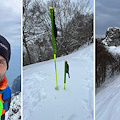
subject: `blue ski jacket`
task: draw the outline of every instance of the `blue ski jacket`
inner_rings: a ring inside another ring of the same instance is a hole
[[[11,90],[10,87],[7,84],[6,82],[7,82],[7,80],[6,77],[4,77],[4,81],[6,81],[5,84],[2,85],[5,87],[4,89],[1,87],[1,85],[0,85],[0,101],[1,101],[3,106],[2,108],[4,108],[2,109],[1,118],[0,120],[7,120],[8,119],[8,112],[9,112],[9,108],[10,108],[10,102],[11,102]],[[6,85],[5,84],[6,84]],[[2,88],[2,89],[1,88]]]

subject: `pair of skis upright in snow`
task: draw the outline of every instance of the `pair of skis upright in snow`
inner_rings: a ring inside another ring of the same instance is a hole
[[[54,55],[54,58],[55,68],[56,82],[56,88],[58,91],[58,84],[57,77],[57,73],[56,60],[56,53],[55,44],[55,40],[57,36],[57,29],[55,24],[55,20],[54,11],[52,7],[50,7],[50,13],[51,21],[52,35],[53,51]],[[66,86],[66,74],[67,72],[70,79],[69,70],[69,65],[68,65],[66,60],[65,59],[65,64],[64,77],[64,90]]]

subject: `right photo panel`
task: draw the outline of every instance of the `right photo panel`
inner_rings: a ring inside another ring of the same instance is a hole
[[[115,1],[109,0],[96,0],[95,3],[95,48],[96,46],[95,55],[96,72],[95,85],[95,120],[120,120],[120,1],[118,0],[113,0]]]

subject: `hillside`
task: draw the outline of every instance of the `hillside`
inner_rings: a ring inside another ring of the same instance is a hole
[[[106,32],[106,36],[104,40],[100,40],[103,42],[101,43],[100,43],[102,47],[100,47],[105,49],[103,52],[103,49],[100,49],[100,56],[102,52],[104,57],[99,56],[98,58],[100,58],[99,60],[100,62],[103,61],[101,65],[97,66],[97,68],[101,69],[97,72],[101,75],[101,74],[105,75],[105,80],[101,82],[103,83],[97,88],[96,89],[95,106],[95,114],[96,120],[119,120],[120,118],[120,107],[119,109],[120,101],[120,93],[119,95],[120,89],[120,28],[114,27],[109,27]],[[101,78],[96,80],[98,80],[98,82],[102,80]],[[100,70],[104,70],[101,72],[100,74]],[[104,58],[104,62],[103,60]]]
[[[8,120],[21,120],[21,91],[18,95],[14,96],[12,96],[12,98],[9,111],[9,115]]]
[[[101,86],[102,90],[96,95],[95,108],[95,112],[96,120],[119,120],[120,118],[120,107],[119,109],[120,103],[120,93],[119,95],[120,91],[120,75],[118,76],[117,76],[111,79],[114,79],[110,81],[112,82],[110,82]]]
[[[58,84],[59,88],[58,92],[55,88],[56,85],[54,64],[54,60],[50,60],[48,61],[35,64],[24,67],[23,74],[23,90],[24,88],[23,95],[23,120],[34,120],[32,119],[39,120],[81,120],[93,120],[94,106],[93,107],[94,93],[94,69],[93,60],[94,62],[93,53],[93,44],[90,45],[82,48],[78,50],[78,51],[71,54],[63,57],[57,58],[57,64]],[[64,90],[64,60],[67,60],[70,68],[70,80],[67,75],[67,77],[66,90]]]
[[[12,90],[12,94],[17,95],[21,92],[21,75],[19,75],[13,82],[11,89]]]

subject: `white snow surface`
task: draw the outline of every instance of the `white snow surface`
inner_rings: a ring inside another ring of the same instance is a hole
[[[109,30],[114,28],[115,29],[119,29],[120,31],[120,28],[118,27],[108,27],[107,31],[111,31]]]
[[[115,80],[114,80],[108,84],[107,83],[105,87],[104,85],[105,88],[98,93],[95,98],[95,120],[120,120],[120,75],[116,77]]]
[[[101,42],[107,46],[108,45],[106,41],[106,39],[105,39]]]
[[[55,89],[56,85],[55,70],[54,60],[50,60],[45,62],[38,63],[24,67],[23,70],[23,120],[93,120],[94,118],[94,114],[93,116],[94,110],[94,65],[93,63],[94,59],[94,49],[93,44],[90,45],[84,48],[79,49],[78,51],[71,54],[63,57],[57,58],[57,70],[58,82],[59,90]],[[66,77],[66,90],[64,90],[64,61],[67,60],[69,65],[70,78]]]
[[[115,47],[117,46],[110,46],[108,49],[110,50],[108,51],[114,54],[119,54],[120,56],[120,46]]]
[[[8,120],[21,120],[21,93],[17,94],[19,95],[13,96],[12,97],[12,98],[9,111],[9,115]]]

